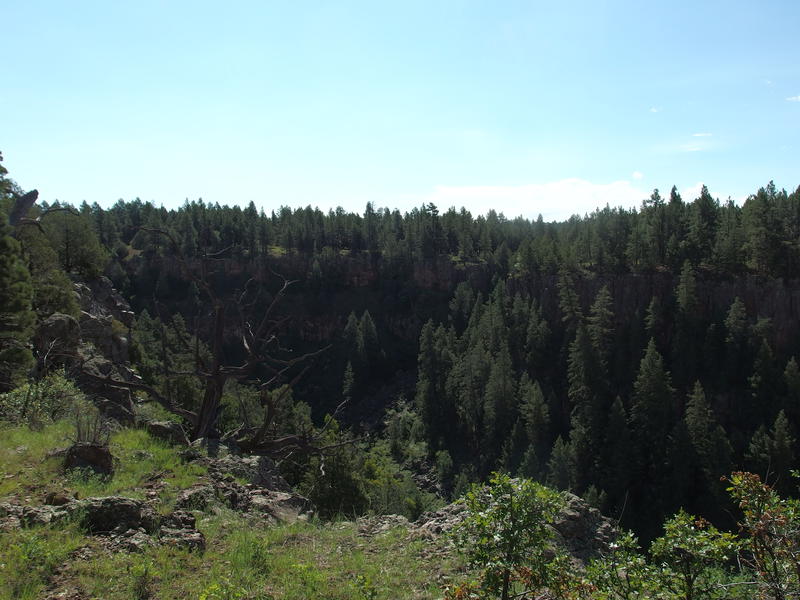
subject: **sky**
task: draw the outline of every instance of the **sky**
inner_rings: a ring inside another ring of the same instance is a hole
[[[367,202],[404,211],[431,201],[441,209],[463,206],[477,215],[494,209],[510,217],[563,219],[605,206],[635,207],[657,187],[666,196],[674,184],[690,202],[704,183],[715,198],[740,201],[770,181],[792,192],[800,183],[800,4],[797,0],[629,2],[484,1],[244,2],[0,0],[0,146],[9,175],[24,189],[38,188],[41,200],[109,204],[137,197],[171,209],[196,198],[226,204],[254,202],[268,212],[282,206],[363,211]]]

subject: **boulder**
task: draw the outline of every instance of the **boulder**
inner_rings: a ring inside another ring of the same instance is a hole
[[[126,388],[115,386],[99,379],[110,378],[120,380],[126,380],[118,368],[109,360],[98,353],[92,345],[82,344],[79,351],[82,361],[82,371],[77,374],[77,383],[83,392],[93,397],[94,402],[104,415],[125,424],[133,424],[135,420],[135,410],[131,392]]]
[[[196,530],[190,529],[174,529],[162,527],[160,533],[160,540],[162,544],[194,551],[201,552],[205,551],[205,539],[202,533]]]
[[[264,490],[253,490],[249,496],[249,512],[270,516],[277,522],[292,523],[302,518],[313,508],[309,500],[295,493]]]
[[[80,325],[81,339],[85,342],[90,342],[107,358],[117,364],[127,363],[129,359],[129,343],[126,335],[124,335],[114,327],[114,319],[110,316],[100,316],[82,311],[80,317]]]
[[[151,436],[175,444],[183,444],[187,443],[187,436],[182,426],[178,423],[171,421],[149,421],[145,423],[145,428]]]
[[[49,364],[64,364],[66,357],[76,355],[80,340],[80,327],[77,320],[70,315],[59,313],[54,313],[41,322],[35,332],[33,339],[34,346],[41,361],[46,356]]]
[[[199,484],[189,488],[180,491],[175,502],[175,508],[182,511],[199,510],[205,510],[214,502],[215,498],[214,488],[208,484]]]
[[[268,456],[241,456],[230,454],[209,461],[209,469],[211,473],[227,473],[243,479],[256,486],[270,490],[288,492],[292,492],[292,488],[281,476],[275,463]]]
[[[106,445],[91,443],[76,443],[67,449],[64,461],[64,470],[81,469],[88,469],[99,475],[109,476],[113,475],[114,470],[113,457],[108,446]]]
[[[599,510],[588,505],[582,498],[570,493],[565,493],[566,504],[553,521],[552,526],[556,533],[556,541],[562,545],[572,556],[582,561],[587,560],[606,550],[616,537],[617,533],[610,519],[603,516]]]
[[[74,287],[82,311],[100,316],[109,316],[115,318],[129,328],[133,322],[134,314],[128,303],[113,286],[112,282],[106,276],[101,276],[87,283],[75,283]]]
[[[158,525],[158,517],[154,510],[143,501],[119,496],[92,498],[74,503],[72,504],[80,507],[82,524],[90,533],[123,532],[133,529],[142,529],[147,532],[155,532]]]
[[[10,530],[22,527],[39,526],[54,524],[68,519],[73,513],[75,509],[75,502],[61,506],[37,506],[19,505],[8,503],[0,503],[0,530]]]

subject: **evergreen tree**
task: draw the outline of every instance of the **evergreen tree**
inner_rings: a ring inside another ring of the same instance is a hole
[[[560,490],[569,490],[574,488],[574,459],[571,452],[570,445],[559,436],[556,440],[553,446],[548,463],[548,474],[547,481],[548,485]]]
[[[605,431],[605,436],[600,457],[600,471],[603,487],[607,494],[609,504],[606,508],[616,513],[623,505],[631,479],[636,469],[632,462],[631,457],[633,444],[631,435],[628,425],[628,419],[622,400],[618,396],[611,406]]]
[[[677,306],[675,337],[673,343],[672,365],[676,373],[677,382],[687,387],[697,376],[697,368],[699,361],[699,351],[703,332],[700,327],[699,306],[696,289],[697,285],[694,269],[688,259],[683,266],[675,293]]]
[[[541,387],[538,381],[531,381],[526,372],[521,378],[519,387],[520,411],[526,430],[527,438],[537,457],[544,457],[551,446],[551,427],[550,412]]]
[[[32,309],[33,291],[30,275],[22,260],[19,243],[10,235],[10,228],[5,224],[6,216],[0,213],[0,280],[0,391],[7,391],[16,385],[24,376],[27,370],[32,366],[33,358],[29,345],[35,319],[35,314]]]
[[[587,330],[602,365],[608,369],[613,344],[614,324],[613,302],[609,289],[606,284],[599,291],[590,309]]]
[[[701,490],[695,490],[695,496],[701,496],[701,491],[708,496],[697,502],[697,507],[720,505],[723,501],[722,488],[719,484],[719,478],[729,473],[731,469],[732,448],[724,430],[718,423],[714,414],[706,399],[705,393],[699,381],[695,385],[687,404],[684,420],[688,437],[694,452],[701,475],[697,483]]]

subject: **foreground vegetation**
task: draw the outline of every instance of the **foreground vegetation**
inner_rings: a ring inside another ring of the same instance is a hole
[[[314,519],[270,526],[267,521],[258,521],[221,506],[207,513],[198,512],[198,528],[207,539],[204,553],[163,546],[146,547],[141,553],[111,553],[102,537],[92,536],[75,523],[10,530],[0,537],[0,598],[25,599],[42,598],[47,590],[72,590],[82,598],[125,599],[165,598],[184,599],[298,599],[322,597],[348,599],[406,598],[436,598],[442,585],[456,570],[459,559],[448,557],[434,541],[411,538],[406,528],[391,528],[377,536],[363,534],[356,522],[339,519],[328,521]],[[26,425],[0,424],[0,501],[39,505],[53,492],[70,497],[121,495],[140,498],[155,475],[167,484],[159,489],[158,510],[169,511],[178,492],[203,479],[205,468],[180,459],[179,451],[139,429],[120,429],[110,436],[110,447],[118,465],[112,478],[63,471],[60,458],[49,456],[53,449],[69,444],[76,428],[69,420],[60,420],[33,431]]]

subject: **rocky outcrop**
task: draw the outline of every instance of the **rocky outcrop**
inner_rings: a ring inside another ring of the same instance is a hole
[[[105,379],[124,380],[130,380],[136,377],[135,373],[125,366],[117,365],[97,351],[91,345],[83,344],[79,347],[80,369],[77,374],[77,382],[82,391],[91,396],[97,406],[106,417],[114,419],[124,424],[132,424],[135,419],[134,401],[129,389],[109,384]]]
[[[113,286],[112,282],[105,275],[86,283],[75,283],[74,287],[82,311],[99,318],[108,317],[114,318],[123,324],[126,328],[130,328],[133,322],[134,314],[129,304]]]
[[[48,364],[64,364],[65,358],[75,356],[80,342],[81,331],[78,321],[70,315],[59,313],[53,313],[38,325],[33,338],[34,347],[41,361],[47,360]]]
[[[305,498],[289,490],[270,489],[250,483],[242,485],[231,475],[210,471],[210,480],[204,483],[200,483],[179,493],[175,503],[176,510],[187,511],[210,511],[216,506],[224,506],[269,523],[292,522],[306,518],[312,510],[312,504]]]
[[[568,492],[565,496],[566,504],[552,524],[555,534],[556,544],[563,548],[572,556],[582,561],[586,561],[607,550],[616,537],[617,532],[611,520],[605,517],[596,509],[590,506],[581,498]]]
[[[80,523],[91,533],[106,533],[113,532],[122,533],[130,530],[143,529],[149,533],[155,532],[158,528],[159,519],[157,514],[152,507],[143,501],[119,496],[93,498],[75,502],[81,509]]]
[[[159,543],[203,552],[205,548],[204,534],[197,530],[194,516],[189,512],[177,510],[167,516],[160,516],[149,502],[118,496],[109,496],[80,500],[68,499],[66,503],[56,506],[30,506],[7,503],[0,503],[0,532],[17,528],[58,524],[70,520],[76,520],[89,534],[103,537],[108,548],[117,551],[137,552]]]

